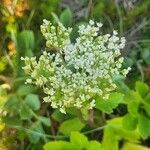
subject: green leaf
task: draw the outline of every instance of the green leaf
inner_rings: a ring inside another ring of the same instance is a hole
[[[144,98],[146,95],[147,93],[148,95],[149,89],[148,85],[145,84],[145,83],[138,81],[137,80],[135,88],[136,90],[141,96],[142,97]]]
[[[111,94],[110,95],[110,96],[108,100],[104,100],[102,99],[96,98],[96,108],[106,113],[112,113],[114,108],[115,108],[119,105],[118,104],[122,102],[123,98],[123,94],[115,92]]]
[[[149,137],[150,135],[150,119],[145,116],[141,114],[139,114],[138,121],[139,122],[138,126],[141,136],[145,139]]]
[[[45,144],[43,148],[45,149],[43,150],[79,150],[76,148],[77,146],[76,144],[76,147],[73,147],[74,146],[70,143],[65,141],[52,141],[54,142],[50,142],[46,144]]]
[[[66,120],[70,118],[70,115],[68,114],[66,115],[62,113],[57,109],[53,112],[52,117],[53,119],[59,122],[64,122],[62,121]],[[67,111],[67,113],[68,113],[68,112]]]
[[[150,64],[150,50],[148,49],[143,49],[142,52],[142,57],[147,64]]]
[[[146,103],[150,105],[150,93],[149,93],[145,96],[144,100]]]
[[[17,39],[17,48],[20,54],[21,52],[21,54],[24,53],[23,57],[24,56],[26,55],[28,56],[32,56],[32,53],[28,55],[27,54],[28,50],[33,51],[35,44],[34,33],[32,31],[28,30],[26,30],[22,31],[22,32],[18,34]]]
[[[35,88],[31,85],[20,85],[19,88],[18,88],[16,93],[20,96],[25,96],[33,92],[35,92]]]
[[[118,141],[117,136],[113,129],[114,128],[109,127],[104,129],[104,134],[102,142],[102,149],[105,150],[110,150],[111,147],[111,150],[119,150],[118,145],[119,142]]]
[[[38,116],[38,119],[45,125],[49,127],[51,124],[50,119],[46,117],[42,116]]]
[[[83,149],[88,148],[88,144],[89,144],[87,137],[82,134],[81,134],[78,132],[71,132],[71,136],[70,139],[71,143],[75,146],[77,145],[79,149]]]
[[[16,95],[10,95],[12,96],[8,96],[8,98],[5,104],[4,105],[4,109],[6,109],[8,111],[15,112],[19,112],[21,107],[21,105],[20,101]]]
[[[101,145],[98,141],[90,141],[88,146],[87,150],[102,150]]]
[[[24,74],[24,72],[22,68],[23,66],[23,61],[20,60],[21,56],[23,57],[27,56],[29,57],[33,56],[33,52],[35,44],[35,41],[33,32],[29,30],[25,30],[21,32],[17,35],[17,44],[16,42],[17,48],[17,53],[15,61],[16,59],[16,72],[17,76],[23,76]]]
[[[20,116],[22,120],[31,119],[32,115],[32,113],[31,113],[29,108],[27,108],[29,107],[24,104],[22,104],[20,112]]]
[[[63,25],[67,27],[71,25],[72,21],[72,13],[69,7],[67,8],[61,13],[60,17],[60,21],[61,21]]]
[[[45,134],[42,126],[40,122],[35,122],[30,128],[30,132],[28,132],[28,135],[30,142],[35,144],[36,143],[40,140],[41,137],[44,137],[41,135]]]
[[[134,100],[135,101],[139,103],[142,101],[143,101],[143,100],[139,92],[137,91],[130,90],[125,97],[125,100],[127,103]]]
[[[19,118],[16,116],[11,117],[7,116],[5,117],[1,117],[3,123],[7,124],[6,125],[11,127],[16,126],[21,126],[22,122],[21,122],[20,118]]]
[[[60,125],[59,132],[63,133],[65,135],[70,135],[72,131],[79,131],[83,129],[85,125],[83,123],[82,124],[78,118],[73,118],[75,119],[72,119],[65,121]]]
[[[137,118],[133,117],[132,115],[128,113],[129,114],[126,114],[123,118],[123,127],[128,130],[135,130],[137,126],[138,121]]]
[[[139,103],[135,102],[137,101],[132,101],[132,100],[128,103],[127,108],[128,106],[128,111],[132,116],[136,117],[138,114]]]
[[[130,90],[125,96],[124,101],[127,103],[128,111],[132,116],[137,117],[140,104],[143,100],[138,92],[137,92]]]
[[[40,101],[38,95],[34,94],[30,94],[28,95],[27,95],[25,99],[25,103],[32,109],[35,110],[39,110],[40,106]]]
[[[122,124],[123,120],[123,117],[117,117],[119,118],[115,118],[108,121],[108,126],[111,127],[111,130],[114,130],[116,136],[117,134],[118,138],[119,138],[123,139],[122,138],[133,142],[137,142],[137,141],[140,137],[138,130],[134,130],[130,131],[125,129],[125,127],[124,129]]]
[[[126,143],[122,146],[124,147],[120,150],[150,150],[150,148],[148,148],[144,146],[138,144],[130,143]]]

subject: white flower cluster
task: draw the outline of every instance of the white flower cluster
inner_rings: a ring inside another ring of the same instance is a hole
[[[70,39],[69,36],[71,32],[72,29],[70,28],[66,29],[60,22],[57,26],[58,27],[53,26],[51,22],[45,19],[44,18],[43,23],[41,26],[41,31],[43,35],[47,41],[46,42],[46,46],[50,48],[63,48],[66,44],[70,43]]]
[[[34,84],[42,87],[47,96],[43,98],[45,102],[49,102],[53,108],[59,108],[62,113],[66,113],[66,108],[71,107],[92,109],[95,105],[95,97],[100,96],[105,100],[109,98],[109,94],[117,88],[116,84],[113,81],[113,76],[118,75],[122,75],[126,76],[130,69],[131,68],[122,69],[123,57],[121,57],[120,49],[124,48],[125,44],[125,37],[120,38],[116,35],[118,34],[115,30],[112,35],[109,34],[103,35],[100,33],[101,23],[96,23],[91,20],[87,26],[83,25],[79,26],[79,36],[76,40],[76,44],[72,44],[69,39],[69,34],[71,30],[59,25],[55,27],[48,21],[44,20],[44,23],[41,27],[42,32],[47,41],[47,45],[52,47],[62,49],[54,54],[43,52],[38,61],[37,61],[35,57],[29,58],[22,58],[25,62],[25,67],[23,67],[24,71],[31,77],[25,81],[27,83]],[[59,38],[58,33],[62,35],[66,35]],[[61,32],[56,31],[56,28],[60,30]]]

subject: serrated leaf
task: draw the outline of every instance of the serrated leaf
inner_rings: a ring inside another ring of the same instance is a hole
[[[65,135],[70,135],[72,131],[79,131],[83,129],[85,125],[83,123],[82,124],[78,118],[73,118],[75,119],[72,119],[65,121],[60,125],[59,132],[63,133]]]
[[[81,149],[86,149],[87,148],[89,143],[87,137],[82,134],[81,134],[78,132],[71,132],[70,140],[71,142],[74,146],[78,145],[78,148]]]
[[[61,13],[60,18],[60,20],[65,27],[67,27],[71,25],[72,21],[72,13],[70,9],[71,8],[67,8]]]
[[[88,146],[87,150],[102,150],[101,145],[98,141],[90,141]]]
[[[50,119],[47,117],[42,116],[38,116],[38,119],[45,125],[49,127],[51,124]]]
[[[145,116],[141,114],[139,114],[138,121],[139,122],[138,125],[139,130],[141,135],[144,139],[148,138],[150,135],[150,119]]]
[[[144,98],[146,95],[147,93],[148,95],[149,89],[148,85],[145,84],[145,83],[138,81],[137,80],[135,87],[136,90],[141,96],[142,97]]]
[[[43,146],[44,150],[78,150],[77,147],[78,146],[74,147],[73,146],[71,143],[64,141],[54,141],[52,142],[47,143]]]
[[[25,103],[32,109],[35,110],[39,110],[40,106],[40,101],[38,95],[34,94],[30,94],[28,95],[27,95],[25,99]]]
[[[128,113],[129,114],[126,114],[123,118],[123,127],[128,130],[135,130],[137,126],[138,121],[137,118],[134,117]]]
[[[104,100],[102,99],[96,98],[96,108],[106,113],[112,113],[113,112],[113,108],[114,110],[118,105],[118,104],[122,102],[123,98],[123,94],[115,92],[115,93],[110,94],[109,99],[108,100]]]

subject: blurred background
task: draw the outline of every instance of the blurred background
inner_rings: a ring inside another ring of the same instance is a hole
[[[55,17],[58,16],[58,17],[65,27],[74,27],[70,37],[73,43],[78,35],[77,30],[79,25],[88,23],[86,22],[91,19],[102,22],[103,24],[103,33],[111,33],[114,29],[118,31],[120,36],[125,36],[126,40],[126,47],[122,50],[122,54],[125,58],[124,66],[133,68],[132,69],[124,83],[121,78],[118,82],[123,92],[128,88],[133,88],[135,82],[139,80],[145,82],[149,85],[150,83],[150,30],[149,21],[150,0],[37,0],[0,0],[0,138],[0,150],[18,150],[16,149],[23,150],[41,150],[44,143],[45,143],[49,140],[45,137],[41,138],[33,133],[29,133],[24,130],[19,130],[21,129],[28,128],[43,134],[56,134],[59,125],[65,120],[71,117],[70,115],[65,116],[56,111],[52,110],[47,104],[43,104],[42,101],[43,93],[36,87],[24,84],[26,77],[22,69],[23,64],[19,57],[32,56],[40,56],[43,50],[45,50],[45,41],[40,31],[40,26],[44,18],[55,23]],[[10,126],[15,126],[20,128],[13,128]],[[27,104],[31,107],[29,108],[25,105]]]

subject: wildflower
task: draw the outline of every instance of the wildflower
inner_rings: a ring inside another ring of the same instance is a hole
[[[102,97],[105,100],[107,100],[112,92],[117,89],[117,87],[112,78],[117,75],[121,75],[126,76],[130,69],[130,68],[122,69],[123,57],[121,57],[120,49],[125,46],[125,38],[119,38],[117,31],[113,31],[113,35],[107,34],[103,35],[99,32],[102,25],[101,23],[96,23],[90,19],[89,25],[83,25],[79,26],[79,36],[74,44],[72,44],[69,37],[72,28],[66,28],[61,24],[55,27],[50,21],[44,20],[41,26],[41,31],[46,40],[46,45],[50,48],[55,48],[59,50],[54,54],[48,53],[45,50],[37,62],[36,57],[28,58],[21,58],[25,63],[25,67],[22,67],[29,76],[29,79],[27,79],[26,83],[31,83],[39,86],[43,88],[44,93],[47,95],[44,99],[45,102],[49,102],[53,108],[58,108],[62,113],[66,113],[66,108],[72,107],[81,108],[86,107],[84,108],[92,109],[95,105],[95,98],[98,96]]]

